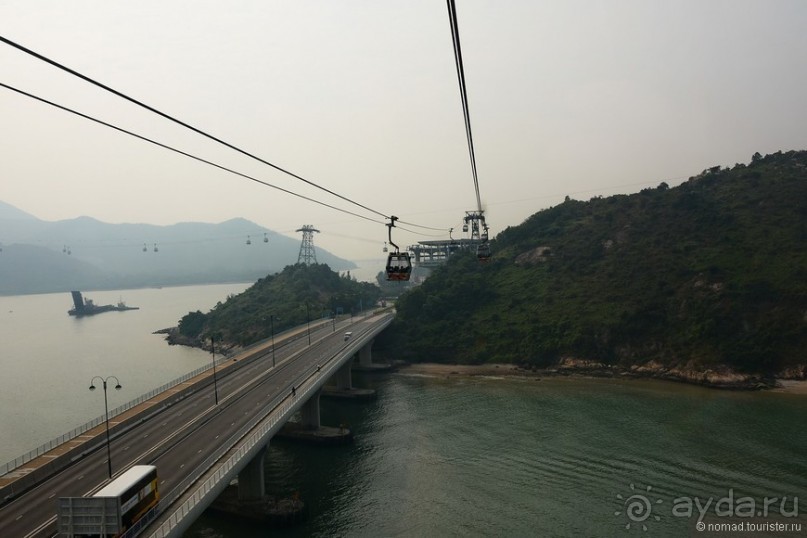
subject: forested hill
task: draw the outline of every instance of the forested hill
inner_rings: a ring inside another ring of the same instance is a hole
[[[606,369],[651,372],[698,381],[706,374],[804,377],[807,345],[807,151],[754,155],[750,164],[726,169],[712,168],[672,189],[665,184],[633,194],[579,201],[571,200],[531,216],[523,224],[503,230],[492,244],[493,259],[482,265],[470,254],[454,258],[416,289],[400,297],[397,317],[384,342],[390,354],[413,361],[480,362],[514,362],[546,367],[591,361]]]
[[[209,337],[214,336],[218,339],[217,350],[222,344],[225,348],[248,345],[271,336],[273,327],[275,333],[318,319],[329,318],[334,314],[343,315],[358,313],[361,307],[370,308],[379,298],[380,290],[376,285],[364,282],[357,282],[348,273],[342,277],[325,264],[296,264],[285,267],[281,272],[260,279],[243,293],[228,297],[224,303],[218,302],[207,314],[199,311],[189,313],[179,320],[178,328],[169,332],[169,342],[203,346],[209,345]]]

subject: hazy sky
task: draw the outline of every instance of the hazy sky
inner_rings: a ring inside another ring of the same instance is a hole
[[[0,34],[293,172],[382,213],[430,227],[459,230],[464,211],[476,208],[446,6],[442,0],[268,0],[220,1],[0,0]],[[650,0],[618,1],[456,0],[481,193],[492,235],[569,195],[578,199],[637,190],[666,181],[672,186],[710,166],[748,162],[753,153],[807,148],[807,2],[800,0]],[[301,200],[96,125],[0,88],[0,199],[47,221],[89,215],[103,221],[167,224],[185,221],[218,222],[239,216],[291,236],[304,223],[321,229],[314,243],[348,259],[380,258],[386,227]],[[291,190],[381,220],[376,216],[219,146],[10,47],[0,43],[0,81]],[[430,238],[396,230],[393,239],[402,246]]]

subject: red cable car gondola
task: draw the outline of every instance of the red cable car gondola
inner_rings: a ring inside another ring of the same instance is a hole
[[[481,243],[478,244],[477,249],[477,256],[478,260],[482,262],[486,262],[490,260],[491,255],[491,251],[490,246],[488,240],[489,237],[488,232],[488,227],[484,219],[484,215],[481,218],[482,221],[483,231],[481,235]]]
[[[477,257],[479,261],[484,262],[490,261],[491,254],[490,245],[486,242],[477,245]]]
[[[391,240],[391,229],[395,226],[394,223],[398,218],[394,216],[390,217],[391,222],[387,224],[389,235],[389,243],[395,250],[388,255],[386,267],[386,275],[388,281],[409,281],[412,268],[410,255],[406,252],[400,252],[398,246]]]

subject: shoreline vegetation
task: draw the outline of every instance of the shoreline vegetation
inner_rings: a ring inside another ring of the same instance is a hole
[[[652,379],[698,385],[715,389],[748,391],[757,390],[767,390],[807,395],[807,379],[768,379],[764,380],[750,376],[712,372],[691,372],[686,375],[661,369],[655,370],[648,368],[621,369],[587,361],[576,361],[567,359],[556,367],[543,369],[525,367],[515,364],[482,364],[478,365],[437,363],[415,363],[403,362],[396,364],[397,371],[406,375],[415,375],[429,377],[457,378],[468,377],[519,377],[539,380],[545,377],[589,377],[623,379]]]
[[[664,183],[633,194],[575,200],[567,196],[564,202],[536,213],[519,225],[507,227],[490,240],[491,258],[482,265],[473,253],[457,252],[421,284],[401,295],[395,305],[398,316],[376,342],[392,358],[415,362],[425,359],[438,363],[513,364],[550,374],[656,378],[720,388],[749,390],[778,387],[778,380],[806,380],[807,376],[807,253],[803,247],[807,208],[807,151],[780,151],[769,155],[753,154],[750,163],[711,167],[673,188]]]
[[[658,379],[729,390],[793,390],[807,380],[807,255],[803,249],[807,193],[807,151],[778,152],[765,156],[755,152],[748,165],[714,166],[672,188],[664,182],[634,194],[574,200],[568,195],[562,204],[537,212],[517,226],[508,226],[489,241],[494,255],[482,265],[472,251],[458,251],[417,285],[401,292],[395,301],[396,318],[375,341],[375,353],[394,363],[417,363],[425,358],[455,371],[476,372],[480,375],[571,376]],[[214,337],[217,351],[231,352],[318,317],[357,311],[389,294],[377,286],[334,273],[327,265],[295,265],[269,276],[206,313],[189,311],[169,338],[169,343],[197,342],[204,349]]]
[[[592,361],[564,358],[555,367],[541,368],[509,363],[496,363],[474,364],[414,362],[392,360],[396,370],[405,374],[432,377],[519,377],[538,379],[545,377],[587,377],[633,379],[652,379],[670,381],[718,389],[747,391],[766,390],[807,395],[807,379],[804,372],[791,372],[787,377],[769,378],[740,374],[726,370],[722,371],[669,368],[654,362],[628,368],[618,367]],[[193,347],[209,351],[211,347],[201,340],[182,336],[176,327],[155,330],[153,334],[164,334],[167,344]],[[243,347],[221,342],[221,352],[227,354],[239,352]]]

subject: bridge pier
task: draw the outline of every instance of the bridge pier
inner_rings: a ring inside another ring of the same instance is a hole
[[[275,435],[280,438],[313,444],[323,445],[344,444],[352,442],[353,435],[351,429],[344,427],[337,427],[321,426],[320,421],[320,397],[322,389],[315,392],[300,408],[300,423],[289,422]]]
[[[334,375],[331,379],[335,382],[335,386],[327,386],[323,387],[322,397],[330,398],[334,398],[358,400],[362,401],[375,399],[376,395],[376,390],[370,389],[354,388],[352,384],[352,368],[351,361],[347,361]]]
[[[392,369],[392,365],[388,364],[373,363],[371,349],[374,342],[374,338],[358,351],[358,364],[354,364],[353,369],[354,371],[365,372],[375,372],[388,371]]]
[[[334,377],[336,384],[336,388],[339,390],[349,390],[353,388],[352,383],[352,379],[351,366],[350,361],[347,361],[337,372]]]
[[[238,486],[229,485],[219,494],[210,506],[210,510],[235,519],[246,519],[269,524],[274,527],[284,527],[298,522],[303,519],[305,506],[298,498],[281,498],[266,495],[265,486],[264,466],[268,445],[263,445],[253,457],[238,474]]]
[[[316,391],[300,410],[301,416],[301,427],[307,430],[316,430],[320,428],[320,396],[322,391],[321,389]]]
[[[372,358],[371,349],[374,339],[373,339],[359,350],[358,357],[359,355],[359,365],[363,367],[372,367]]]
[[[264,463],[267,446],[264,446],[238,474],[238,500],[255,500],[265,498]]]

